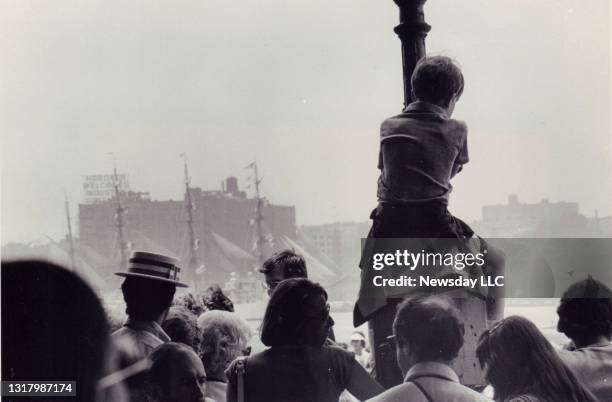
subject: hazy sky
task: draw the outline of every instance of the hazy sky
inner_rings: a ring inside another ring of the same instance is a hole
[[[132,190],[149,191],[154,199],[182,198],[182,152],[188,153],[194,186],[213,190],[229,174],[246,179],[244,167],[256,157],[263,177],[262,191],[274,203],[296,205],[298,224],[314,224],[344,220],[365,221],[376,202],[378,128],[383,119],[400,111],[402,103],[400,43],[392,30],[399,13],[392,0],[267,0],[89,1],[2,1],[0,8],[0,125],[2,164],[2,242],[35,240],[45,234],[58,239],[66,233],[63,193],[65,187],[76,217],[84,175],[111,173],[113,151],[119,171],[129,174]],[[585,215],[612,214],[610,132],[610,14],[608,0],[571,1],[567,0],[428,0],[425,19],[433,26],[427,40],[428,53],[448,55],[460,61],[467,86],[453,116],[468,123],[471,162],[455,180],[450,210],[468,220],[479,218],[481,205],[505,202],[508,193],[517,193],[523,201],[578,201]]]

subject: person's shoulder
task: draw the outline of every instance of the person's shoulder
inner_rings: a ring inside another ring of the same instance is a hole
[[[463,121],[450,118],[447,121],[448,129],[451,133],[461,138],[465,138],[467,135],[468,129],[467,124]]]
[[[409,117],[410,115],[406,113],[401,113],[389,117],[383,120],[382,125],[388,124],[392,122],[396,121],[400,119],[405,119]]]
[[[418,113],[407,111],[405,111],[398,114],[389,117],[383,120],[380,127],[396,126],[399,124],[405,124],[415,120],[423,120],[427,121],[429,119],[423,119],[422,115]]]
[[[225,371],[225,373],[229,380],[233,380],[237,377],[239,369],[244,369],[246,373],[246,367],[247,363],[253,360],[256,355],[248,357],[246,356],[241,356],[232,361],[228,366]]]
[[[122,327],[113,332],[111,335],[112,338],[119,338],[123,336],[130,331],[128,327],[124,326],[122,326]]]
[[[380,129],[381,136],[392,134],[398,127],[402,125],[404,120],[406,120],[408,116],[403,113],[386,118],[381,124]]]
[[[126,326],[116,331],[112,334],[112,338],[119,344],[133,344],[140,345],[149,352],[166,342],[165,341],[153,333],[143,329],[136,329]]]
[[[602,361],[612,361],[612,345],[596,345],[572,350],[563,349],[558,350],[558,354],[565,364],[574,370],[582,371],[592,365]]]
[[[325,345],[322,347],[322,351],[326,353],[327,353],[347,359],[352,359],[356,358],[354,352],[349,351],[337,345],[333,345],[329,344],[331,345]]]
[[[129,330],[122,330],[126,327],[120,329],[112,334],[111,339],[113,349],[116,354],[116,357],[120,367],[123,368],[130,366],[146,356],[141,349],[136,341],[131,334]]]
[[[465,388],[465,392],[469,394],[469,400],[475,402],[492,402],[491,399],[490,399],[481,393],[478,392],[470,388],[466,387],[463,388]]]
[[[136,340],[132,330],[126,327],[122,327],[116,331],[111,334],[111,339],[116,348],[121,350],[124,349],[129,349],[134,348],[136,344]]]
[[[345,372],[349,372],[357,362],[354,353],[346,350],[338,346],[324,346],[320,349],[326,357],[325,360],[333,362],[334,366],[338,369],[344,370]]]
[[[567,364],[568,362],[572,362],[576,360],[580,360],[581,358],[584,354],[583,352],[579,352],[576,350],[562,349],[558,349],[557,352],[558,356]]]
[[[275,351],[271,348],[259,352],[248,356],[241,356],[232,361],[226,371],[226,375],[230,370],[235,371],[238,365],[239,364],[243,364],[244,369],[255,370],[264,370],[271,364],[275,364],[279,362],[278,355],[274,355],[279,351]],[[240,361],[243,363],[238,363]]]
[[[465,131],[466,133],[467,131],[467,123],[461,120],[451,119],[448,120],[451,121],[458,127],[458,129]]]
[[[408,382],[397,385],[370,399],[366,402],[403,402],[407,400],[412,400],[415,396],[419,395],[420,397],[420,392],[416,386],[412,383]]]
[[[455,400],[459,401],[482,402],[493,402],[484,395],[464,385],[457,382],[442,382],[438,384],[443,392],[447,395],[453,395]]]

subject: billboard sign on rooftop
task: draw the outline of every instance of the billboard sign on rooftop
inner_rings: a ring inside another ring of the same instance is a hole
[[[116,175],[110,174],[99,174],[97,175],[90,175],[84,176],[83,188],[84,198],[84,203],[89,204],[105,201],[114,198],[114,193],[115,179],[117,182],[118,188],[120,192],[125,192],[129,191],[129,182],[127,174],[120,174]]]

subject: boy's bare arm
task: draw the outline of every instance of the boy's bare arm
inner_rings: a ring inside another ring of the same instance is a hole
[[[453,166],[451,174],[451,178],[453,178],[457,173],[461,172],[463,168],[463,164],[459,164],[455,163]]]
[[[463,122],[461,122],[462,128],[464,131],[464,135],[460,150],[455,160],[454,161],[451,173],[451,178],[455,176],[458,173],[462,171],[464,165],[469,162],[469,158],[467,140],[467,128]]]

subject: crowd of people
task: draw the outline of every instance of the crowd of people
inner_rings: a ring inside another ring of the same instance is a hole
[[[2,381],[76,381],[76,397],[53,397],[53,401],[120,402],[330,402],[347,401],[482,402],[491,400],[481,389],[467,387],[453,367],[460,355],[468,329],[477,336],[473,326],[466,325],[455,300],[443,294],[413,293],[397,305],[388,344],[392,348],[404,381],[385,390],[372,374],[389,366],[377,362],[363,332],[355,331],[345,345],[336,341],[327,293],[323,287],[309,279],[305,259],[289,249],[272,255],[260,269],[269,298],[260,328],[255,328],[233,311],[233,305],[217,287],[203,305],[190,296],[176,304],[176,287],[188,287],[179,279],[178,259],[148,252],[133,252],[127,271],[116,273],[124,278],[121,288],[128,318],[123,324],[109,320],[98,295],[78,276],[64,268],[41,261],[21,261],[2,264]],[[450,181],[469,162],[466,124],[450,118],[465,86],[461,70],[447,57],[422,58],[415,68],[411,83],[414,100],[400,115],[388,119],[382,124],[379,160],[378,207],[371,213],[373,223],[369,238],[433,237],[462,239],[476,237],[471,227],[448,212]],[[558,306],[558,330],[572,341],[562,350],[556,350],[532,322],[518,315],[496,320],[479,337],[476,354],[496,402],[612,402],[612,293],[605,285],[590,277],[568,288]],[[370,321],[372,333],[390,330],[384,316],[371,309],[356,309],[357,322]],[[489,275],[502,269],[491,257],[496,251],[480,238],[477,249],[488,254]],[[251,355],[251,341],[256,331],[266,349]],[[489,296],[488,310],[501,312],[497,298]]]
[[[320,402],[345,400],[398,401],[489,401],[486,395],[463,385],[452,365],[463,346],[465,327],[452,299],[440,294],[416,294],[402,301],[397,310],[389,343],[393,345],[405,382],[386,390],[375,381],[372,371],[376,371],[365,334],[356,330],[346,345],[335,342],[326,289],[308,279],[304,258],[289,250],[272,255],[261,270],[270,295],[260,328],[254,328],[231,308],[227,300],[196,316],[189,307],[173,304],[176,287],[186,285],[179,280],[176,260],[157,254],[134,252],[127,272],[117,273],[125,278],[122,287],[128,318],[122,327],[111,333],[104,308],[94,291],[73,272],[46,262],[24,261],[2,264],[2,380],[29,381],[73,380],[77,383],[76,401],[208,402],[305,401]],[[533,323],[520,315],[503,318],[481,334],[476,353],[496,402],[575,402],[612,401],[612,293],[605,285],[590,277],[569,287],[558,305],[558,329],[572,341],[562,350],[556,350]],[[251,355],[250,345],[256,331],[267,349]]]

